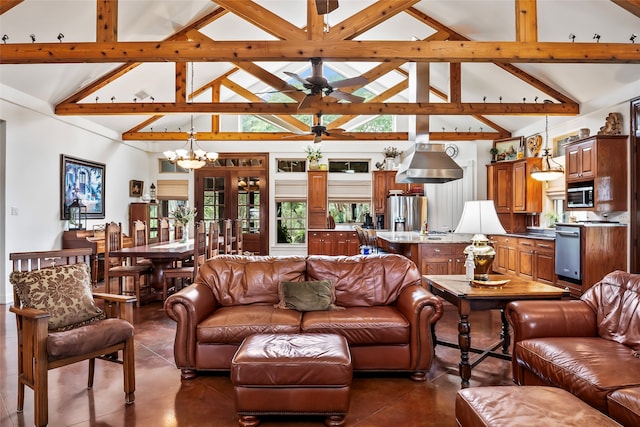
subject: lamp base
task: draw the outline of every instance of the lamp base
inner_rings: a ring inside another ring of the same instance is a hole
[[[474,264],[474,280],[485,281],[489,281],[488,273],[492,272],[492,266],[495,256],[495,250],[489,243],[488,239],[482,235],[476,235],[472,241],[473,243],[465,248],[464,252],[466,256],[469,252],[473,252]]]

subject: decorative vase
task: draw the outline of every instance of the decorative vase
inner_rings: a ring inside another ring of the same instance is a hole
[[[395,158],[391,157],[386,157],[385,160],[385,164],[384,169],[387,170],[393,170],[395,166]]]
[[[183,232],[182,237],[180,240],[181,243],[185,243],[188,241],[189,237],[189,229],[188,224],[184,224],[183,227]]]
[[[312,170],[318,170],[320,169],[319,162],[318,160],[314,159],[310,159],[309,162],[309,169]]]

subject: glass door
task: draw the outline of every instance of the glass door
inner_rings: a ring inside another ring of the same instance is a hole
[[[195,171],[195,204],[198,214],[198,219],[203,219],[207,222],[225,219],[237,220],[241,222],[243,234],[244,250],[257,254],[268,254],[268,216],[267,175],[268,155],[243,155],[222,153],[215,166],[204,167]]]

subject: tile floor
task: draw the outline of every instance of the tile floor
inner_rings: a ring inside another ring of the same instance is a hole
[[[175,323],[166,316],[160,302],[153,302],[136,309],[136,399],[133,405],[125,406],[122,388],[122,371],[119,365],[98,361],[96,365],[95,382],[92,390],[86,390],[87,362],[57,369],[49,372],[49,426],[153,426],[157,427],[186,426],[238,426],[231,384],[227,373],[202,375],[193,380],[182,382],[173,359],[173,342]],[[456,426],[454,410],[455,396],[460,387],[458,372],[459,350],[438,345],[435,359],[426,382],[414,382],[404,374],[354,374],[350,410],[346,419],[347,426],[369,427],[412,426]],[[17,388],[16,371],[16,339],[15,318],[6,305],[0,305],[0,420],[0,426],[33,426],[33,393],[27,387],[24,412],[20,415],[16,411]],[[488,358],[472,370],[471,386],[496,385],[512,385],[510,362],[492,358]],[[472,312],[471,321],[473,345],[485,347],[498,339],[500,332],[500,314],[495,312]],[[438,338],[457,342],[457,311],[446,303],[445,314],[437,325]],[[261,426],[323,426],[323,417],[264,417]]]

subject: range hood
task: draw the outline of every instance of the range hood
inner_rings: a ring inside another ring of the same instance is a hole
[[[463,171],[457,164],[457,163],[446,154],[444,144],[436,143],[429,143],[429,136],[424,134],[416,137],[415,144],[413,148],[404,155],[396,175],[396,182],[401,183],[443,183],[463,178]]]
[[[444,183],[463,178],[463,172],[456,162],[446,154],[444,143],[429,143],[429,115],[416,115],[414,121],[409,126],[409,139],[415,141],[413,148],[404,153],[396,177],[396,183]],[[409,63],[409,90],[410,96],[414,102],[429,102],[429,63]]]

